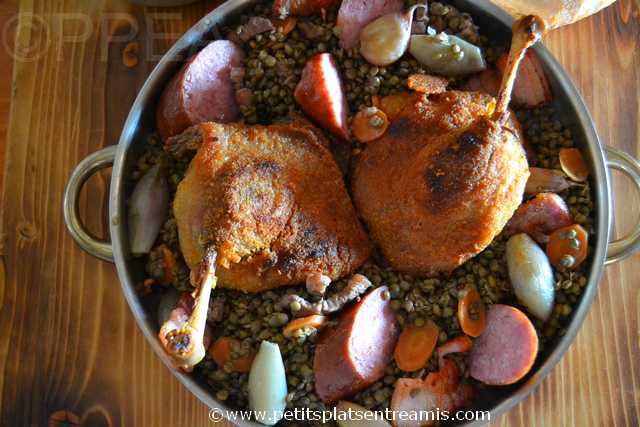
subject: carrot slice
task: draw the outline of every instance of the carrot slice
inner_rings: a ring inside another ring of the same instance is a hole
[[[404,371],[409,372],[416,371],[425,367],[436,346],[439,334],[439,330],[437,325],[433,321],[429,320],[422,326],[411,325],[403,329],[397,342],[394,354],[395,360],[399,368]]]
[[[552,265],[559,270],[574,269],[578,267],[586,258],[588,250],[588,234],[586,230],[578,224],[576,224],[559,229],[552,233],[547,244],[546,252]]]
[[[477,337],[481,335],[486,326],[486,309],[479,293],[474,286],[470,286],[465,292],[464,296],[458,301],[458,321],[464,333],[472,337]]]
[[[564,148],[559,151],[559,159],[562,170],[573,180],[579,182],[586,182],[589,175],[589,170],[580,150],[573,148]]]
[[[230,363],[233,371],[243,373],[249,372],[255,355],[252,353],[238,357],[233,357],[232,352],[233,347],[240,344],[236,339],[229,337],[219,337],[209,349],[209,356],[215,361],[217,365],[222,367]]]
[[[299,318],[293,320],[287,324],[283,331],[283,335],[287,337],[291,336],[297,331],[303,328],[307,327],[311,327],[316,329],[320,329],[326,321],[326,317],[321,315],[310,315],[310,316]]]
[[[370,142],[381,137],[386,131],[389,125],[389,121],[385,113],[381,110],[375,107],[368,107],[358,112],[354,117],[351,124],[353,134],[357,140],[363,143]]]

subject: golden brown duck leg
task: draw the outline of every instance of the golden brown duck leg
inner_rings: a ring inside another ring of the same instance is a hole
[[[519,66],[526,52],[526,50],[540,40],[546,29],[544,21],[540,18],[534,15],[530,15],[519,19],[513,24],[513,37],[506,67],[503,76],[497,100],[496,108],[492,118],[502,125],[508,118],[508,108],[510,101]]]
[[[206,351],[204,344],[204,336],[211,292],[215,287],[217,282],[216,273],[216,264],[217,254],[215,250],[209,249],[206,253],[200,267],[199,285],[196,291],[193,311],[189,314],[182,309],[176,309],[172,312],[171,316],[162,326],[159,333],[159,338],[167,354],[171,357],[178,368],[189,371],[204,358]]]

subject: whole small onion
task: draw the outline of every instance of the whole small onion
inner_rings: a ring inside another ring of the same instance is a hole
[[[128,225],[131,253],[136,256],[148,253],[152,247],[166,218],[169,202],[169,193],[167,181],[160,165],[156,164],[144,174],[135,186],[128,205]]]
[[[365,59],[371,64],[379,66],[385,66],[394,63],[403,56],[408,47],[411,34],[411,30],[414,12],[418,8],[424,8],[424,5],[415,5],[405,12],[390,13],[382,16],[367,25],[360,33],[360,52]]]
[[[258,352],[252,364],[248,380],[248,386],[249,406],[254,411],[260,411],[266,415],[257,421],[266,425],[274,425],[283,417],[283,412],[286,407],[287,387],[287,383],[284,365],[278,345],[267,341],[262,341]]]
[[[528,234],[521,233],[511,237],[506,244],[506,255],[509,277],[517,298],[525,306],[531,314],[544,321],[548,319],[553,309],[555,293],[553,270],[546,254]]]

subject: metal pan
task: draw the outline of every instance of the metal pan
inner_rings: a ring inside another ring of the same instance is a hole
[[[136,294],[135,286],[143,277],[144,266],[130,255],[127,234],[126,200],[131,191],[130,183],[126,178],[142,150],[142,146],[155,127],[155,110],[160,93],[185,58],[197,51],[214,38],[214,27],[231,22],[242,13],[251,9],[256,0],[230,0],[215,9],[189,30],[165,55],[151,74],[138,95],[125,124],[118,145],[105,148],[89,156],[78,165],[69,179],[64,199],[64,216],[69,232],[85,251],[103,260],[115,263],[123,291],[134,316],[152,348],[180,381],[207,406],[213,409],[229,409],[215,398],[213,390],[194,376],[185,374],[173,369],[157,338],[158,325],[155,314]],[[573,341],[591,305],[605,265],[623,260],[640,249],[640,223],[629,236],[614,242],[609,242],[612,202],[610,168],[622,171],[640,191],[640,162],[625,153],[601,144],[589,114],[580,95],[565,72],[543,45],[537,45],[535,50],[544,67],[553,88],[557,110],[563,112],[565,123],[571,123],[573,132],[590,166],[596,213],[596,234],[593,240],[594,253],[587,286],[567,328],[567,333],[541,355],[531,373],[522,381],[512,386],[492,389],[494,393],[474,403],[476,409],[490,410],[493,421],[525,398],[555,366]],[[80,190],[85,181],[98,170],[113,165],[109,210],[111,243],[100,241],[89,234],[79,218],[77,203]],[[454,0],[452,4],[474,16],[485,34],[505,39],[509,37],[512,20],[507,14],[486,1]],[[483,420],[464,424],[468,426],[483,425]],[[234,421],[240,425],[259,425],[255,423]]]

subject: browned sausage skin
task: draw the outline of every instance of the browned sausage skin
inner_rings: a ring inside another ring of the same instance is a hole
[[[156,116],[158,130],[163,140],[175,135],[179,134],[192,125],[210,121],[225,123],[237,120],[239,116],[239,108],[235,99],[234,89],[230,75],[232,68],[242,67],[244,54],[241,48],[227,40],[217,40],[212,42],[190,59],[172,79],[161,96]]]
[[[314,369],[317,395],[326,403],[332,403],[351,395],[367,387],[384,376],[386,366],[391,360],[398,334],[398,328],[390,303],[387,287],[380,287],[366,294],[359,303],[347,309],[341,314],[335,327],[325,329],[321,335],[315,352]]]

